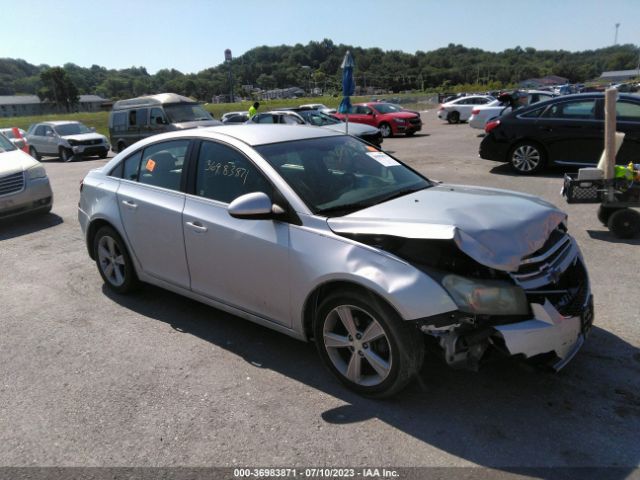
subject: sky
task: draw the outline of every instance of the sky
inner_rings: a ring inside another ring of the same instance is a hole
[[[452,43],[492,51],[501,51],[514,46],[577,51],[601,48],[614,44],[615,24],[619,23],[618,43],[640,45],[640,0],[439,0],[240,0],[0,0],[0,57],[21,58],[33,64],[62,65],[69,62],[86,68],[94,64],[110,68],[146,67],[150,74],[164,68],[174,68],[184,73],[196,72],[223,63],[225,48],[231,49],[235,58],[257,46],[291,45],[330,38],[334,43],[387,50],[399,50],[409,53],[434,50]]]

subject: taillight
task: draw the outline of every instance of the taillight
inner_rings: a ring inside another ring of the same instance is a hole
[[[476,115],[480,113],[480,110],[478,109],[473,109],[471,113],[472,115]]]
[[[446,108],[441,104],[440,103],[438,110],[441,111],[439,110],[443,110]]]
[[[488,133],[489,133],[494,129],[500,125],[500,120],[495,120],[488,122],[485,126],[485,132]]]

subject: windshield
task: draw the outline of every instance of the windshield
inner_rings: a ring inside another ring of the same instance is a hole
[[[68,124],[58,125],[53,128],[60,136],[64,136],[81,134],[94,133],[90,129],[81,123],[72,123]]]
[[[255,148],[279,173],[314,213],[329,216],[340,216],[381,203],[390,199],[429,187],[431,183],[426,179],[400,163],[385,153],[352,137],[346,136],[301,140],[261,146]]]
[[[0,132],[0,153],[4,153],[3,152],[16,150],[15,146],[12,143],[9,139],[2,134]]]
[[[171,123],[177,123],[206,120],[212,120],[211,116],[200,104],[183,103],[185,104],[170,104],[164,105],[164,109]]]
[[[341,121],[335,118],[325,114],[316,110],[304,110],[296,112],[305,119],[306,122],[312,125],[317,126],[321,126],[337,124],[342,123]]]
[[[380,113],[389,113],[400,112],[404,110],[400,107],[392,104],[382,103],[376,103],[378,104],[372,105],[374,109],[378,111]]]
[[[2,129],[1,131],[0,129],[0,133],[5,135],[7,138],[11,139],[16,138],[12,129]]]

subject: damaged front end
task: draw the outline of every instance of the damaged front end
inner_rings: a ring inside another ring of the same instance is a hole
[[[541,362],[557,370],[565,366],[580,348],[593,323],[593,302],[587,273],[582,256],[574,239],[567,233],[564,223],[559,223],[549,234],[541,247],[521,258],[520,262],[509,270],[486,266],[462,251],[455,235],[448,239],[403,238],[390,235],[340,232],[342,235],[391,253],[403,259],[439,282],[458,307],[455,311],[416,320],[421,330],[435,339],[443,351],[446,362],[452,367],[476,369],[482,361],[496,352]]]

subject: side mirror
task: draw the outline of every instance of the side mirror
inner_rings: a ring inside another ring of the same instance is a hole
[[[52,131],[47,131],[46,136],[49,137],[54,137],[56,136],[54,132]]]
[[[90,127],[90,129],[92,132],[96,132],[96,128],[94,127]]]
[[[156,117],[155,122],[155,123],[159,125],[163,125],[166,124],[164,118],[160,117]]]
[[[232,201],[228,207],[228,212],[232,217],[242,219],[268,219],[278,214],[284,213],[283,209],[277,205],[273,204],[270,198],[264,192],[253,192],[241,196]]]

